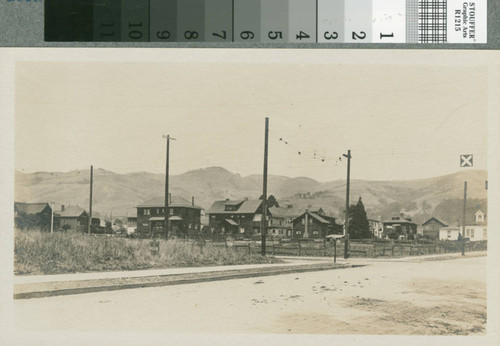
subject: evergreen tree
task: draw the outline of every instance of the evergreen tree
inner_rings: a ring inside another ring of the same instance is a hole
[[[351,205],[349,209],[350,222],[349,223],[349,237],[352,239],[365,239],[373,237],[369,228],[369,224],[364,206],[360,196],[356,205]]]

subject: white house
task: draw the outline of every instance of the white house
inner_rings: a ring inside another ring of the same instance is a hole
[[[467,238],[471,241],[476,241],[487,240],[487,229],[486,214],[480,209],[475,212],[474,217],[475,222],[473,224],[469,224],[465,226],[465,238]],[[462,226],[453,225],[453,226],[444,227],[439,229],[439,240],[458,240],[458,235],[462,233]]]
[[[486,240],[487,238],[487,227],[484,225],[467,225],[466,228],[465,237],[470,239],[468,240],[473,241],[477,241]]]
[[[445,227],[439,229],[439,240],[448,240],[452,241],[458,239],[458,236],[461,232],[461,227],[454,225]]]

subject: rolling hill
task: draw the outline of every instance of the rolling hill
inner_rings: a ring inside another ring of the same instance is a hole
[[[385,219],[403,210],[414,217],[416,222],[421,222],[436,210],[451,210],[442,203],[454,205],[453,211],[439,216],[446,222],[453,222],[460,211],[454,206],[463,197],[463,182],[468,180],[468,195],[472,205],[486,204],[486,193],[483,182],[487,179],[487,171],[469,170],[452,174],[428,179],[400,181],[379,181],[353,180],[351,184],[351,199],[354,204],[360,195],[370,217]],[[94,209],[105,215],[134,215],[135,206],[153,197],[163,196],[165,175],[140,172],[121,174],[97,168],[94,172]],[[170,189],[172,193],[190,200],[194,195],[196,204],[208,210],[213,201],[228,198],[257,198],[261,195],[262,175],[241,176],[228,171],[221,167],[209,167],[171,176]],[[25,202],[39,202],[50,201],[56,204],[88,206],[89,182],[89,170],[77,170],[69,172],[45,172],[29,173],[15,172],[15,200]],[[268,193],[274,195],[281,204],[291,204],[302,207],[319,206],[329,213],[340,217],[345,207],[345,179],[329,182],[320,182],[304,177],[293,178],[270,175],[268,179]]]

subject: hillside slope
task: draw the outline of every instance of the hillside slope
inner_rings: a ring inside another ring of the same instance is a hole
[[[468,194],[472,204],[487,199],[483,183],[487,178],[487,171],[469,170],[434,178],[406,181],[377,181],[355,180],[351,181],[351,199],[354,204],[360,195],[370,217],[386,218],[403,210],[407,213],[418,218],[424,218],[432,213],[435,208],[446,201],[460,200],[463,195],[463,182],[468,181]],[[94,172],[94,209],[104,214],[123,215],[134,215],[135,206],[153,197],[163,196],[165,176],[146,172],[120,174],[97,168]],[[257,198],[261,195],[262,183],[262,175],[241,176],[228,171],[221,167],[210,167],[191,171],[171,177],[170,189],[172,193],[190,199],[194,195],[196,204],[208,209],[213,201],[228,198]],[[15,201],[36,202],[50,201],[58,204],[88,206],[89,182],[89,170],[78,170],[69,172],[45,172],[29,173],[15,172]],[[282,204],[291,204],[299,206],[320,206],[328,212],[340,217],[345,207],[345,180],[326,182],[318,182],[312,179],[303,177],[293,178],[269,175],[268,193],[275,195]],[[454,219],[450,211],[449,218]],[[440,209],[447,209],[441,205]]]

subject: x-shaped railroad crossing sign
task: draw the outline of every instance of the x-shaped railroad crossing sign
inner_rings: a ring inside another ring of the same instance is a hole
[[[460,155],[460,167],[472,167],[473,165],[473,156],[472,154],[468,154],[466,155]]]

